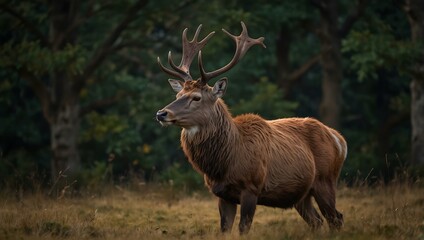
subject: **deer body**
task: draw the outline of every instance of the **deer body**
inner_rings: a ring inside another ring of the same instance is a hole
[[[256,115],[244,115],[231,119],[228,115],[224,114],[227,119],[210,119],[210,125],[216,125],[205,127],[210,129],[200,128],[196,134],[188,134],[184,128],[182,132],[181,139],[183,149],[191,164],[200,172],[204,174],[206,183],[213,193],[227,201],[239,204],[241,190],[246,189],[258,195],[258,204],[284,208],[291,207],[304,196],[311,187],[315,174],[315,165],[313,155],[309,147],[300,139],[296,138],[284,124],[287,120],[273,121],[269,122]]]
[[[177,93],[177,99],[157,113],[157,119],[163,125],[176,125],[182,127],[181,145],[186,156],[195,169],[204,175],[205,182],[211,192],[219,198],[219,210],[221,218],[221,231],[231,230],[236,212],[237,204],[241,205],[239,229],[241,233],[246,233],[250,228],[257,205],[285,208],[295,207],[304,220],[313,228],[321,227],[323,220],[313,206],[311,200],[313,196],[331,228],[338,229],[343,225],[343,215],[335,209],[335,187],[347,150],[346,142],[338,132],[311,118],[291,118],[272,120],[266,120],[255,114],[245,114],[233,118],[221,97],[225,94],[227,83],[225,78],[217,81],[212,88],[206,84],[209,79],[234,65],[250,46],[262,43],[263,39],[252,39],[247,36],[247,30],[242,22],[243,32],[237,37],[231,35],[237,44],[236,54],[230,64],[211,73],[204,72],[199,51],[199,63],[202,77],[194,81],[189,74],[188,68],[192,59],[191,54],[182,54],[188,56],[177,68],[169,55],[168,61],[175,71],[161,67],[166,72],[174,76],[179,76],[187,81],[169,80],[172,87]],[[186,30],[183,34],[183,45],[196,44],[202,47],[206,42],[193,43],[197,38],[200,27],[190,43],[185,38]]]

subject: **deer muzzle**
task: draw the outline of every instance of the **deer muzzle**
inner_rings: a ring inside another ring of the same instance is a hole
[[[166,121],[166,118],[168,114],[168,112],[163,110],[159,110],[156,115],[156,117],[157,121],[161,122]]]
[[[167,110],[162,109],[164,110],[160,110],[156,113],[156,117],[157,121],[159,121],[162,126],[163,124],[163,126],[175,124],[175,120],[171,119],[172,117],[169,115],[173,115]]]

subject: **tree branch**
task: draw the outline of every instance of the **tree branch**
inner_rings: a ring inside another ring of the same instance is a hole
[[[124,65],[125,64],[129,64],[126,62],[133,63],[138,66],[142,65],[144,64],[141,59],[141,58],[133,56],[130,55],[122,52],[119,52],[118,55],[119,56],[123,58]]]
[[[50,109],[51,103],[49,99],[49,94],[48,89],[44,83],[38,78],[30,72],[27,70],[22,68],[20,69],[16,69],[20,77],[28,82],[30,86],[39,100],[43,111],[43,114],[45,118],[49,123],[53,121],[50,115]]]
[[[346,37],[346,35],[347,35],[354,24],[364,12],[366,7],[368,3],[368,0],[359,0],[357,5],[356,7],[349,15],[343,23],[339,31],[339,36],[342,38]]]
[[[134,5],[130,7],[124,18],[112,31],[109,35],[104,41],[95,51],[92,57],[84,69],[82,75],[77,79],[77,83],[74,90],[78,92],[84,85],[85,80],[96,70],[105,59],[107,55],[111,52],[113,45],[118,38],[122,33],[135,18],[139,10],[143,8],[147,4],[148,0],[138,0]]]
[[[65,31],[54,40],[53,45],[53,46],[57,46],[61,45],[63,41],[69,38],[69,37],[74,31],[79,26],[87,20],[86,18],[79,18],[74,21],[69,26]]]
[[[21,14],[16,11],[7,5],[2,3],[1,5],[0,3],[0,10],[1,8],[4,12],[8,13],[20,21],[34,36],[38,38],[43,46],[48,47],[50,44],[47,37],[40,31],[37,28],[31,21],[26,18]]]
[[[82,116],[94,110],[108,107],[114,104],[123,98],[123,97],[127,95],[121,92],[118,92],[116,95],[106,98],[91,102],[90,104],[80,109],[80,116]]]
[[[143,43],[139,41],[129,41],[127,42],[123,42],[115,45],[111,48],[111,52],[115,52],[123,49],[124,48],[132,47],[135,48],[142,48],[147,46]]]
[[[289,77],[288,75],[288,80],[289,82],[293,82],[297,81],[312,67],[319,61],[320,57],[321,54],[317,54],[309,59],[301,66],[297,69],[290,73]]]
[[[82,16],[73,18],[75,19],[60,36],[56,39],[55,40],[53,44],[55,46],[57,46],[61,44],[63,40],[65,40],[70,37],[70,36],[76,29],[87,21],[87,19],[108,8],[111,6],[111,3],[107,3],[99,7],[94,10],[94,5],[95,1],[91,0],[90,0],[87,5],[87,9],[85,13]]]

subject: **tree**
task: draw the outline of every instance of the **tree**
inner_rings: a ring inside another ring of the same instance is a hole
[[[370,1],[364,14],[342,43],[342,48],[346,69],[345,76],[351,80],[344,83],[346,98],[348,102],[348,110],[344,116],[349,126],[345,131],[353,140],[350,145],[351,153],[355,152],[346,164],[352,170],[366,172],[371,168],[375,169],[386,169],[379,173],[387,180],[394,176],[396,170],[405,166],[410,159],[410,140],[411,136],[410,119],[410,111],[411,101],[409,88],[410,68],[415,62],[417,58],[417,48],[410,40],[409,24],[402,10],[402,4],[396,1],[382,2],[376,2]]]
[[[412,135],[411,145],[412,151],[412,163],[416,165],[424,165],[424,50],[423,46],[424,40],[424,0],[406,0],[404,9],[407,15],[411,29],[411,41],[419,46],[418,57],[416,62],[411,69],[412,80],[410,84],[411,96],[411,113]]]
[[[289,100],[292,93],[292,89],[295,84],[319,62],[320,56],[319,52],[314,52],[296,68],[293,67],[294,63],[293,59],[291,59],[291,51],[293,51],[294,43],[298,42],[301,38],[307,38],[313,34],[315,19],[313,15],[307,13],[311,11],[309,4],[299,2],[286,2],[285,5],[281,4],[285,12],[279,14],[286,16],[280,20],[281,22],[277,28],[278,34],[276,38],[276,56],[277,62],[276,66],[277,70],[277,84],[281,87],[285,94],[285,98]]]
[[[321,18],[320,23],[320,28],[318,32],[318,36],[320,40],[321,45],[320,49],[321,55],[320,63],[323,69],[322,90],[322,99],[320,107],[320,116],[322,121],[329,126],[338,129],[340,128],[340,118],[342,98],[342,94],[341,83],[343,79],[343,73],[341,49],[341,40],[347,35],[354,23],[360,16],[364,10],[366,5],[367,0],[360,0],[354,9],[340,27],[339,24],[339,1],[335,0],[312,0],[312,2],[319,10]]]
[[[74,0],[55,1],[51,0],[44,5],[33,5],[27,1],[16,4],[12,1],[0,4],[0,9],[12,18],[12,28],[17,25],[19,32],[8,32],[8,40],[2,47],[2,65],[16,71],[22,79],[26,80],[36,95],[42,107],[43,115],[50,127],[51,153],[51,177],[56,180],[60,173],[66,171],[70,174],[75,174],[80,166],[80,157],[77,145],[80,127],[81,113],[86,112],[80,106],[80,95],[95,71],[99,68],[110,54],[125,47],[127,43],[118,43],[117,41],[130,24],[137,18],[137,14],[147,4],[147,0],[130,1],[125,13],[112,29],[107,30],[97,37],[103,40],[96,46],[83,46],[80,41],[83,26],[88,23],[90,19],[97,15],[103,10],[114,6],[110,3],[106,2],[102,4],[91,1],[87,2]],[[29,10],[32,6],[36,10],[25,12],[19,9]],[[37,20],[42,22],[41,27],[36,25]]]

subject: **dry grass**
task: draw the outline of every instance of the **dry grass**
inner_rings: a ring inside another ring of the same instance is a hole
[[[236,224],[231,235],[220,235],[219,230],[219,219],[215,198],[208,194],[201,193],[188,196],[178,196],[177,191],[165,190],[153,190],[148,185],[137,191],[131,191],[120,189],[111,190],[101,196],[53,199],[37,194],[25,197],[19,201],[4,194],[0,198],[0,239],[145,239],[301,239],[424,239],[424,188],[397,185],[397,186],[373,188],[349,188],[341,187],[338,192],[338,209],[345,215],[345,227],[339,232],[330,232],[327,226],[316,232],[311,232],[294,209],[284,210],[258,206],[252,229],[247,236],[238,236]]]

